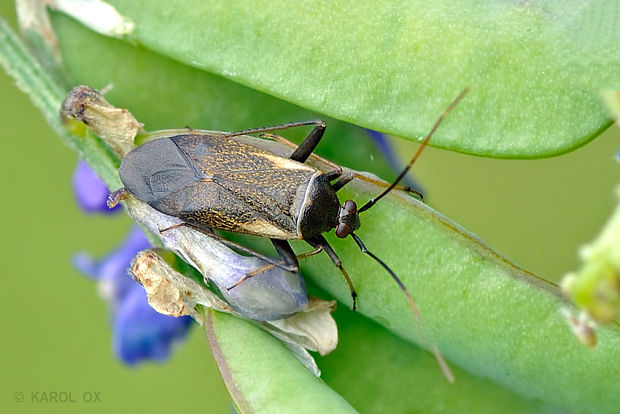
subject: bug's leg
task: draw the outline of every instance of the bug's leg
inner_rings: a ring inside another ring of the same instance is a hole
[[[338,191],[345,185],[351,181],[356,177],[353,173],[350,173],[341,177],[339,180],[332,184],[332,188],[337,192]]]
[[[196,135],[199,133],[196,130],[191,127],[187,125],[183,127],[185,128],[183,129],[187,129],[189,133],[193,134],[191,135]]]
[[[385,187],[389,187],[390,183],[385,182],[378,180],[359,174],[353,172],[349,172],[349,173],[343,176],[336,182],[331,185],[335,191],[339,191],[345,185],[354,179],[358,179],[372,183],[379,186]],[[397,186],[393,188],[400,190],[405,191],[409,193],[414,197],[421,201],[423,200],[423,194],[412,188],[408,186]]]
[[[230,247],[251,255],[263,260],[277,267],[287,271],[295,273],[298,272],[298,264],[290,265],[283,263],[277,259],[267,256],[255,251],[240,244],[231,241],[214,233],[209,235],[215,238],[219,241],[229,246]]]
[[[290,270],[296,274],[299,270],[299,263],[296,255],[292,248],[287,240],[271,239],[272,243],[273,244],[281,259],[283,259],[285,266],[290,268],[294,268],[294,270]]]
[[[342,168],[325,173],[324,175],[327,180],[331,182],[332,181],[337,178],[341,176],[343,172]]]
[[[320,121],[306,137],[297,148],[289,158],[295,161],[302,162],[302,163],[306,161],[314,151],[324,134],[326,127],[326,122]]]
[[[123,187],[111,193],[108,197],[106,203],[108,207],[110,209],[116,206],[121,201],[125,199],[129,194],[129,192]]]
[[[159,232],[160,234],[173,229],[186,226],[190,227],[192,226],[187,225],[187,223],[182,222],[165,228],[163,229],[159,229]],[[207,234],[207,232],[205,231],[201,231],[202,233]],[[212,236],[212,232],[208,234]]]
[[[352,309],[355,310],[356,308],[356,302],[357,294],[354,287],[352,282],[348,274],[344,268],[339,258],[333,249],[322,235],[318,235],[306,240],[305,241],[317,249],[320,248],[326,252],[332,261],[338,268],[342,274],[350,290],[353,303]]]
[[[193,226],[188,223],[182,222],[167,228],[159,230],[161,233],[179,227],[186,226],[202,233],[209,237],[213,238],[225,245],[242,252],[256,257],[285,270],[291,272],[298,272],[298,266],[290,266],[285,263],[283,263],[277,259],[262,254],[240,244],[227,239],[217,234],[210,230]]]
[[[317,246],[319,247],[316,247],[312,250],[308,252],[303,253],[299,255],[297,255],[297,259],[300,260],[313,256],[319,253],[324,250],[323,249],[322,246]]]
[[[309,125],[315,125],[314,129],[309,134],[293,153],[290,158],[296,161],[305,162],[312,153],[322,137],[324,133],[326,126],[325,122],[321,120],[312,120],[306,121],[294,122],[272,127],[264,127],[249,129],[237,132],[225,134],[223,137],[231,137],[256,133],[261,133],[286,129],[294,127]]]
[[[271,269],[276,266],[272,264],[268,264],[261,267],[249,273],[245,276],[243,280],[254,276],[263,272]],[[300,254],[296,256],[298,261],[315,255],[321,252],[323,250],[320,246],[310,251]],[[236,286],[241,283],[241,281],[234,285]]]
[[[295,273],[299,272],[299,264],[297,258],[288,241],[276,239],[271,239],[273,245],[284,263],[279,263],[277,266],[288,271]],[[232,286],[227,288],[227,290],[231,290],[241,284],[246,280],[271,268],[277,265],[273,261],[269,261],[269,265],[262,266],[255,270],[246,274]]]
[[[276,267],[275,265],[271,264],[267,264],[247,274],[241,279],[232,286],[226,289],[230,290],[238,286],[245,281],[250,278]],[[308,257],[310,257],[319,253],[323,250],[322,247],[318,247],[308,252],[306,252],[296,256],[297,260],[302,260]]]
[[[334,168],[334,171],[325,174],[327,177],[329,173],[334,173],[333,177],[329,178],[330,181],[342,175],[342,167],[338,164],[324,158],[317,154],[313,153],[308,157]],[[391,183],[376,179],[354,172],[349,172],[355,178],[383,187],[389,187]],[[298,148],[298,145],[279,135],[266,133],[268,134],[262,134],[261,136],[275,141],[294,149]],[[394,188],[411,193],[416,198],[423,200],[423,195],[412,187],[399,185]]]
[[[271,139],[284,145],[288,146],[294,150],[298,148],[298,145],[291,141],[279,135],[275,134],[270,134],[260,134],[265,138]],[[313,152],[309,158],[319,161],[329,166],[334,168],[334,170],[342,170],[341,166],[334,162],[322,157],[319,155]]]
[[[325,127],[325,122],[322,120],[309,120],[305,121],[301,121],[288,123],[275,126],[253,128],[235,132],[223,134],[222,137],[230,137],[260,133],[283,130],[287,129],[301,126],[314,125],[318,126],[322,125],[324,131]]]

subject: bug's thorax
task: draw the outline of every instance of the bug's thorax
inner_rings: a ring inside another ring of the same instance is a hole
[[[301,202],[298,215],[297,228],[300,238],[307,239],[328,231],[335,227],[338,223],[338,214],[340,207],[339,201],[335,191],[330,183],[324,175],[319,173],[312,178],[304,189],[304,196],[300,198]]]

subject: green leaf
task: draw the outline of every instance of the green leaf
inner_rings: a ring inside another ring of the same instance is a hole
[[[115,159],[110,157],[110,152],[98,139],[92,136],[85,136],[81,140],[67,133],[60,120],[59,113],[61,103],[66,93],[41,66],[26,47],[10,28],[6,22],[0,18],[0,63],[10,75],[14,77],[19,88],[24,92],[29,95],[34,105],[43,113],[46,120],[61,138],[65,144],[75,151],[83,159],[89,163],[94,170],[108,185],[119,186],[118,174],[114,171],[118,165]]]
[[[30,96],[34,105],[43,112],[47,122],[59,133],[66,134],[57,115],[59,109],[55,107],[64,96],[64,92],[52,79],[12,30],[4,20],[0,20],[0,62],[7,73],[15,78],[17,86],[25,93]]]
[[[479,413],[549,413],[558,411],[533,400],[528,401],[486,379],[477,378],[461,370],[455,370],[460,382],[454,385],[449,384],[437,369],[436,363],[431,355],[393,335],[383,328],[350,311],[340,310],[337,314],[340,331],[340,346],[332,353],[319,361],[323,371],[322,379],[342,395],[362,413],[387,413],[404,412],[449,413],[469,411]],[[346,412],[354,410],[344,400],[323,382],[315,378],[275,339],[257,327],[228,315],[209,311],[206,326],[213,353],[218,363],[224,380],[241,412]]]
[[[290,352],[287,348],[274,337],[248,322],[231,316],[213,311],[208,311],[205,325],[213,353],[225,382],[237,407],[244,413],[353,413],[357,412],[343,398],[308,371]]]
[[[484,414],[507,413],[541,413],[562,412],[538,401],[525,399],[488,379],[477,377],[457,367],[452,367],[457,380],[454,384],[448,383],[440,372],[432,355],[394,335],[386,329],[354,312],[340,307],[335,315],[340,331],[339,345],[336,350],[318,361],[323,371],[322,378],[362,413],[405,413],[416,412],[428,414],[471,413]]]
[[[594,350],[580,344],[573,336],[561,310],[572,307],[562,296],[557,287],[519,268],[487,247],[473,236],[429,207],[408,196],[396,193],[384,199],[361,217],[362,227],[356,232],[364,241],[367,247],[390,266],[414,295],[424,319],[424,326],[448,360],[475,375],[491,379],[523,395],[579,412],[614,413],[620,404],[620,372],[617,367],[620,362],[620,329],[615,326],[598,330],[599,342]],[[415,319],[409,310],[406,298],[386,272],[368,257],[363,257],[353,242],[338,240],[331,233],[328,238],[340,256],[359,294],[359,311],[382,324],[400,336],[414,342],[418,342]],[[313,281],[339,300],[350,304],[349,292],[340,275],[325,257],[317,256],[306,261],[301,268]],[[379,188],[355,181],[342,190],[341,199],[349,198],[362,202],[377,194]]]
[[[317,119],[317,114],[216,76],[178,63],[143,48],[129,45],[119,40],[106,38],[84,28],[66,16],[55,14],[52,19],[59,42],[64,65],[73,85],[86,84],[97,89],[113,86],[105,95],[106,99],[115,106],[129,108],[136,118],[143,122],[148,130],[167,129],[188,126],[197,129],[236,131],[259,126],[276,125],[296,120]],[[377,151],[367,135],[362,129],[337,121],[326,118],[328,125],[325,142],[319,145],[318,152],[328,158],[353,168],[370,170],[385,177],[393,174],[390,168]],[[287,131],[287,137],[298,141],[308,132],[306,127]]]
[[[402,0],[385,3],[370,0],[339,3],[318,0],[292,4],[285,1],[266,2],[258,0],[241,2],[193,0],[172,4],[164,0],[112,0],[118,11],[136,22],[135,40],[149,48],[192,66],[215,73],[304,107],[369,128],[413,139],[425,134],[438,116],[466,85],[473,89],[438,132],[431,145],[483,156],[514,158],[536,158],[556,155],[580,147],[611,124],[598,96],[598,90],[620,84],[620,52],[616,45],[620,32],[616,2],[612,0],[551,2],[410,1]]]

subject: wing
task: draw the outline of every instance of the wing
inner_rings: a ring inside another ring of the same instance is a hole
[[[315,173],[317,170],[302,163],[280,156],[235,139],[217,135],[208,135],[189,134],[176,136],[171,139],[192,164],[207,174],[256,171],[297,170]]]
[[[308,183],[312,177],[321,173],[314,169],[305,165],[237,141],[219,136],[191,135],[183,135],[171,138],[187,162],[195,171],[196,180],[185,185],[169,196],[163,197],[150,205],[163,212],[180,217],[189,224],[199,227],[206,227],[283,239],[300,238],[297,228],[297,221]]]
[[[200,228],[211,228],[240,233],[253,234],[275,238],[288,239],[296,238],[296,228],[293,221],[281,219],[277,224],[266,218],[264,212],[259,209],[251,207],[244,201],[212,181],[201,181],[187,185],[173,195],[159,199],[149,204],[159,211],[176,216],[191,225]]]

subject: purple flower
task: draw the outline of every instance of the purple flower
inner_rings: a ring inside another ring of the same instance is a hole
[[[109,209],[106,204],[107,198],[110,192],[106,186],[96,174],[83,160],[79,160],[78,164],[73,174],[72,181],[74,192],[76,200],[82,209],[88,213],[95,213],[99,212],[108,213],[119,210],[120,206],[116,206],[114,209]]]
[[[125,241],[116,249],[103,258],[97,260],[85,253],[77,253],[74,258],[74,264],[78,270],[98,282],[100,293],[107,302],[110,308],[113,331],[113,349],[116,356],[130,366],[145,360],[163,360],[167,358],[174,343],[185,337],[193,319],[187,316],[177,318],[160,314],[151,308],[147,301],[146,293],[143,288],[129,276],[128,269],[133,258],[139,251],[149,248],[150,244],[139,227],[134,226]],[[99,211],[109,211],[105,205],[108,194],[107,188],[84,162],[80,162],[73,177],[75,193],[80,205],[90,212]]]
[[[79,253],[75,255],[73,261],[76,268],[85,275],[99,282],[99,289],[102,296],[110,305],[114,309],[120,307],[122,302],[133,286],[141,286],[131,278],[128,273],[128,269],[135,254],[142,250],[147,249],[151,247],[143,232],[137,226],[133,226],[129,234],[123,243],[117,249],[107,254],[103,259],[96,260],[90,255],[86,253]]]
[[[173,343],[185,337],[192,322],[191,317],[186,316],[177,318],[160,314],[149,306],[144,289],[128,275],[127,270],[136,253],[151,246],[139,227],[135,226],[120,247],[102,259],[96,260],[84,253],[77,254],[74,259],[75,266],[86,275],[98,281],[101,294],[110,306],[113,329],[113,349],[116,356],[129,365],[133,365],[144,360],[164,360],[170,353]]]
[[[133,365],[147,359],[162,361],[167,358],[175,342],[185,337],[193,320],[189,315],[176,318],[158,313],[148,304],[145,290],[136,283],[125,297],[117,311],[114,321],[114,327],[113,348],[116,355],[129,365]]]

